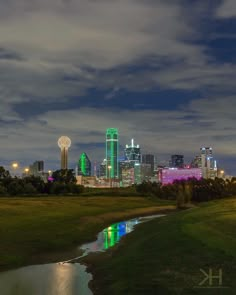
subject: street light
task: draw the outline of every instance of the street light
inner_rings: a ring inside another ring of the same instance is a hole
[[[17,175],[16,174],[16,170],[19,168],[19,164],[17,162],[13,162],[11,165],[12,169],[13,167],[13,170],[15,170],[14,174],[15,174],[14,176],[16,177]]]
[[[220,171],[220,175],[223,179],[224,177],[224,175],[225,171],[223,170]]]
[[[24,170],[24,171],[27,176],[29,172],[29,168],[27,166]]]
[[[108,167],[109,174],[109,178],[110,186],[111,188],[111,170],[112,166],[110,164]]]
[[[16,169],[20,166],[19,165],[17,162],[13,162],[12,164],[12,168],[15,169]]]

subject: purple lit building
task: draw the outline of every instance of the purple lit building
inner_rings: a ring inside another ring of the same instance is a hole
[[[194,178],[198,179],[198,180],[202,178],[202,169],[198,168],[181,169],[177,168],[165,168],[160,170],[160,182],[164,185],[171,184],[176,180],[186,180],[189,178]]]

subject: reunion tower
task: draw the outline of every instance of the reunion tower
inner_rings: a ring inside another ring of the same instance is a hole
[[[71,141],[69,137],[65,136],[61,136],[58,140],[58,146],[60,147],[61,151],[61,169],[68,169],[68,150],[71,145]]]

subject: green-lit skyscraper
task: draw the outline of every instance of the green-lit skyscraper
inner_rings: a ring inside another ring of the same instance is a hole
[[[91,176],[91,162],[88,157],[86,153],[82,153],[79,159],[78,164],[78,173],[76,174],[86,176]]]
[[[118,129],[114,128],[108,128],[106,132],[106,177],[109,178],[114,178],[118,179],[119,177],[119,173],[118,154],[118,148],[119,144],[118,137]]]

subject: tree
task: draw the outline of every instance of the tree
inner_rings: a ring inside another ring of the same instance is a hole
[[[0,179],[4,179],[12,177],[11,176],[8,170],[4,170],[6,169],[2,166],[0,166]]]
[[[23,185],[21,180],[16,178],[13,178],[11,182],[9,184],[7,188],[7,190],[10,195],[14,195],[23,194],[24,192],[24,190]]]
[[[23,192],[24,194],[28,194],[33,195],[37,193],[37,191],[35,187],[30,183],[25,183],[27,184],[24,184],[23,188]]]
[[[28,176],[23,179],[24,186],[28,185],[26,184],[31,184],[31,185],[34,189],[34,193],[44,193],[45,189],[45,184],[42,178],[40,177],[35,176],[31,175],[33,176]]]
[[[63,184],[75,184],[76,182],[76,177],[75,177],[73,169],[60,169],[62,170],[57,170],[53,172],[52,177],[54,180],[54,182],[57,182]]]

